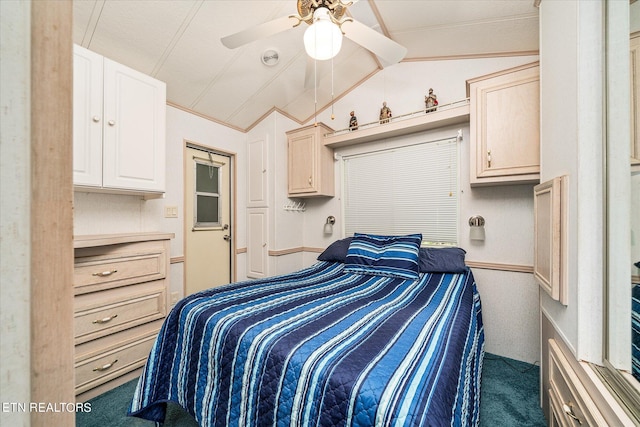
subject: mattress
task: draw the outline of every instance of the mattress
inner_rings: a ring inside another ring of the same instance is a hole
[[[322,261],[300,271],[267,279],[241,282],[210,289],[185,298],[173,308],[162,327],[140,379],[129,410],[130,415],[158,422],[164,421],[167,401],[179,404],[203,426],[456,426],[478,424],[481,376],[484,341],[480,299],[472,273],[420,273],[417,280],[345,272],[344,263]]]

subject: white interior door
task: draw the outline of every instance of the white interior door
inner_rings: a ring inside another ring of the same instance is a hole
[[[231,157],[203,150],[187,147],[185,161],[185,258],[185,296],[206,289],[231,282],[232,243],[231,215]]]

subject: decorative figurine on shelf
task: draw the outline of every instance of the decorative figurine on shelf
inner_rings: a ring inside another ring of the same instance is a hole
[[[434,111],[436,111],[438,103],[437,98],[437,96],[433,93],[433,89],[431,88],[430,87],[428,96],[425,96],[425,108],[426,106],[425,112],[428,113]]]
[[[354,111],[351,111],[350,114],[349,126],[349,130],[353,131],[358,129],[358,123],[357,118],[355,115]]]
[[[388,107],[386,102],[383,102],[383,106],[380,110],[380,114],[379,116],[380,122],[381,124],[389,122],[392,115],[391,109]]]

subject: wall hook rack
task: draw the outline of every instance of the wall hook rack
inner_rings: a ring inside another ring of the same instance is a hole
[[[289,203],[285,204],[283,208],[285,211],[300,212],[304,212],[306,209],[306,205],[304,202],[300,202],[290,201]]]

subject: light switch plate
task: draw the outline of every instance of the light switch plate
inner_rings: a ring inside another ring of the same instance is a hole
[[[165,218],[178,218],[178,207],[176,206],[165,206]]]

